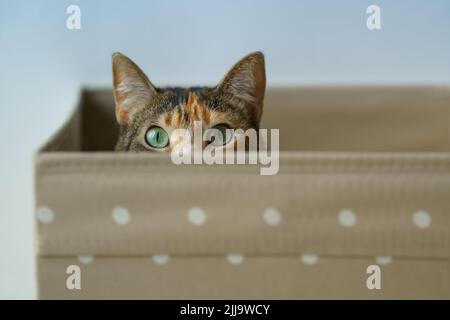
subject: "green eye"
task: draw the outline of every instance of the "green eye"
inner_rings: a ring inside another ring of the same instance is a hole
[[[150,146],[154,148],[163,148],[167,146],[169,142],[169,137],[166,131],[160,127],[156,126],[152,126],[154,127],[150,127],[145,136],[146,143]]]
[[[211,128],[221,131],[222,136],[222,141],[215,141],[213,136],[213,140],[210,143],[214,145],[215,146],[220,146],[225,145],[231,141],[232,135],[231,133],[227,133],[227,130],[231,128],[228,125],[224,124],[219,124]]]

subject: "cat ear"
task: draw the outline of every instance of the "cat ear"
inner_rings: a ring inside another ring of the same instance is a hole
[[[251,108],[258,122],[262,114],[263,102],[266,84],[264,55],[260,52],[255,52],[246,56],[234,65],[219,84],[218,89],[230,94],[234,97],[244,102],[247,107]]]
[[[114,96],[116,108],[116,117],[119,124],[124,125],[128,124],[130,118],[133,114],[147,105],[156,93],[156,89],[141,69],[130,59],[120,53],[116,53],[112,55],[113,75]]]

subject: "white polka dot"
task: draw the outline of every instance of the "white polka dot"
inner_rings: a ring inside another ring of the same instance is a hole
[[[318,262],[318,256],[314,254],[305,254],[301,256],[302,261],[304,264],[309,266],[314,265]]]
[[[48,224],[52,223],[54,219],[54,215],[55,216],[53,212],[50,208],[44,206],[42,207],[37,208],[36,212],[37,218],[41,223]]]
[[[281,213],[275,208],[268,208],[264,210],[263,214],[263,218],[266,224],[270,225],[271,226],[276,226],[280,224],[282,219]]]
[[[113,219],[116,223],[120,225],[124,225],[128,223],[130,219],[130,215],[128,210],[126,208],[122,207],[117,207],[113,209],[112,214]]]
[[[377,256],[376,259],[377,264],[382,265],[387,265],[391,263],[392,259],[392,257],[390,256]]]
[[[416,211],[413,215],[413,221],[416,226],[420,228],[428,228],[431,224],[431,217],[429,213],[423,210],[418,210],[420,211]]]
[[[346,227],[351,227],[355,225],[356,223],[356,216],[354,212],[352,210],[348,209],[342,209],[340,212],[338,217],[340,224]]]
[[[93,262],[94,258],[93,256],[89,255],[81,255],[79,256],[78,257],[78,261],[83,264],[89,264]]]
[[[204,210],[200,208],[196,207],[195,207],[188,209],[188,218],[191,223],[198,226],[203,225],[206,221],[206,214]]]
[[[161,265],[164,265],[168,263],[170,259],[169,255],[161,254],[157,254],[159,255],[154,255],[153,254],[152,259],[155,264]]]
[[[244,260],[244,256],[241,254],[228,254],[227,257],[228,262],[233,265],[238,265],[242,264],[243,260]]]

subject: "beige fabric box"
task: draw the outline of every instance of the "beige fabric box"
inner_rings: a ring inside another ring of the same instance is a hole
[[[277,175],[261,176],[256,165],[209,166],[205,165],[173,165],[169,155],[111,153],[117,133],[114,116],[112,92],[105,90],[83,90],[79,105],[69,120],[35,156],[36,221],[39,298],[66,298],[285,299],[357,299],[450,298],[450,87],[312,87],[269,89],[266,98],[263,127],[280,129],[280,169]],[[68,290],[66,267],[77,264],[81,269],[81,290]],[[368,290],[366,268],[377,264],[381,270],[381,289]]]

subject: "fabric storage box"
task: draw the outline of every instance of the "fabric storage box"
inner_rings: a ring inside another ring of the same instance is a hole
[[[277,175],[261,176],[256,165],[174,165],[167,154],[112,153],[117,134],[112,92],[108,90],[83,90],[78,107],[68,121],[35,156],[36,229],[37,235],[38,298],[58,298],[291,299],[404,299],[450,299],[450,87],[309,87],[269,89],[266,96],[262,127],[280,129],[280,169]],[[66,286],[68,265],[78,265],[81,270],[81,290],[69,290]],[[368,290],[367,283],[369,265],[379,265],[381,272],[381,289]]]

